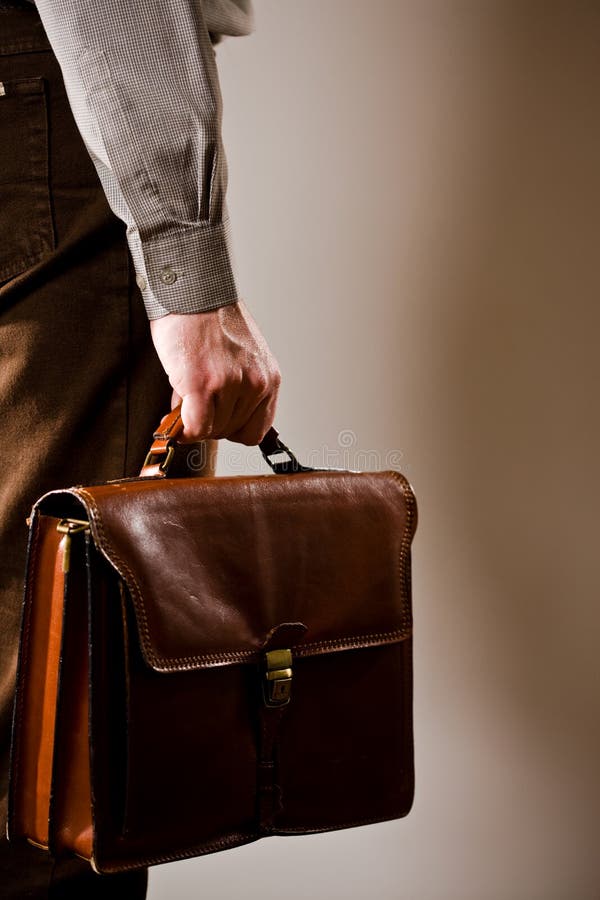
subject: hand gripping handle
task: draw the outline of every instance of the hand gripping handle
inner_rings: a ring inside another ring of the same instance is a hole
[[[177,437],[183,432],[183,422],[181,418],[181,403],[163,417],[157,429],[154,433],[152,443],[140,473],[141,477],[154,477],[165,478],[174,454]],[[288,447],[280,439],[277,430],[271,426],[258,445],[266,462],[276,474],[283,474],[307,471],[314,471],[313,467],[303,466]],[[287,459],[276,461],[271,458],[282,454],[286,455]]]

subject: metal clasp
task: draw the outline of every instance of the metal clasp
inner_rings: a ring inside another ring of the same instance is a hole
[[[290,702],[292,677],[292,654],[290,649],[276,649],[265,653],[266,665],[265,680],[263,684],[264,704],[271,707],[283,706]]]
[[[63,542],[63,548],[62,571],[66,574],[70,569],[71,545],[72,535],[91,529],[88,521],[84,520],[68,519],[61,519],[55,529],[60,533],[65,535]]]
[[[169,444],[166,449],[166,454],[163,460],[158,465],[159,471],[166,475],[174,455],[175,451],[175,447],[171,444]],[[155,465],[158,461],[160,454],[154,453],[151,449],[146,456],[142,469]]]

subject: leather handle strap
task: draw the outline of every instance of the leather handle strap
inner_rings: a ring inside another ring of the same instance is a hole
[[[184,428],[181,416],[181,403],[161,419],[158,427],[154,433],[152,443],[140,473],[140,477],[166,477],[175,451],[175,445]],[[282,474],[305,471],[314,471],[313,467],[303,466],[288,447],[280,440],[278,431],[272,426],[267,432],[258,445],[266,462],[276,474]],[[283,455],[288,458],[283,460],[276,460],[272,458]]]

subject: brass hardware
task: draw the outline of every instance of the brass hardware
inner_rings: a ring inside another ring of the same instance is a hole
[[[283,706],[290,702],[292,677],[292,654],[290,649],[280,649],[265,652],[266,666],[265,681],[263,685],[264,700],[266,705],[272,707]]]
[[[61,519],[57,526],[57,531],[64,534],[71,534],[88,529],[90,526],[89,521],[67,518],[69,519]]]
[[[166,456],[163,461],[159,465],[159,470],[165,474],[166,474],[175,453],[175,449],[173,445],[168,445]],[[144,461],[143,468],[151,466],[156,462],[153,457],[157,455],[151,451],[149,451]]]
[[[69,572],[70,568],[71,547],[72,535],[84,531],[89,530],[90,526],[88,521],[84,520],[68,519],[61,519],[56,527],[58,532],[65,535],[63,542],[63,548],[62,571],[65,573]]]

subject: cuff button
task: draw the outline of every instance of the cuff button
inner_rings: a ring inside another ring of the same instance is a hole
[[[136,282],[140,290],[140,291],[144,291],[147,287],[147,283],[146,279],[143,275],[139,274],[136,277]]]
[[[174,283],[177,279],[177,275],[170,266],[165,266],[161,271],[160,276],[160,280],[165,284],[170,285]]]

